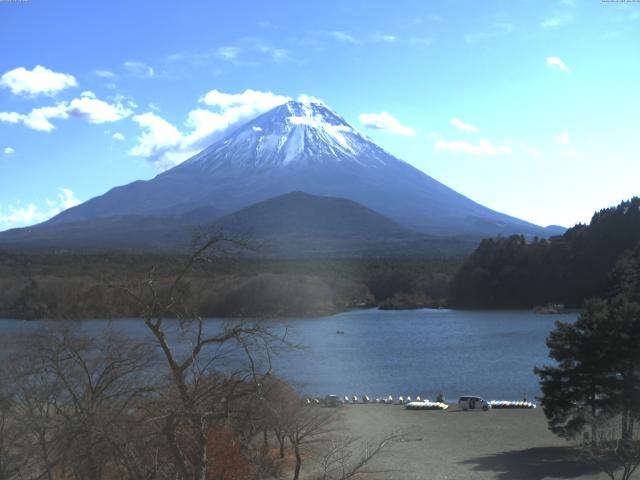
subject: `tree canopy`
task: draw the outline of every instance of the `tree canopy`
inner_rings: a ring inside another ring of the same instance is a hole
[[[463,264],[451,283],[449,301],[453,306],[467,308],[529,308],[550,303],[561,303],[571,307],[581,307],[585,298],[610,296],[612,285],[609,274],[623,254],[640,243],[640,198],[636,197],[615,207],[604,209],[595,213],[589,225],[578,224],[563,235],[547,239],[526,239],[522,236],[501,237],[483,240],[477,249]],[[626,266],[626,273],[617,272],[637,281],[638,264]]]

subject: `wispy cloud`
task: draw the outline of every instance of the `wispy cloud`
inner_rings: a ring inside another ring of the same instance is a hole
[[[212,65],[220,65],[221,62],[236,67],[255,67],[260,65],[265,56],[275,63],[280,63],[293,60],[289,50],[281,47],[272,45],[268,42],[261,38],[253,37],[246,37],[239,40],[236,45],[232,44],[213,48],[205,51],[197,52],[184,52],[174,53],[166,57],[166,60],[169,65],[180,63],[196,67],[208,67]]]
[[[38,65],[31,70],[28,70],[23,67],[16,68],[5,73],[0,78],[0,87],[9,89],[15,95],[30,96],[45,95],[52,96],[67,88],[74,87],[78,85],[74,76],[66,73],[55,72],[40,65]]]
[[[239,47],[235,46],[225,46],[215,49],[216,55],[225,60],[235,60],[241,52],[243,50]]]
[[[535,158],[539,158],[542,156],[541,155],[538,149],[532,146],[527,144],[524,142],[517,142],[518,147],[526,154]]]
[[[118,76],[113,72],[109,70],[99,69],[97,69],[92,72],[95,76],[107,79],[109,79],[113,80],[118,78]]]
[[[384,111],[379,113],[361,113],[358,118],[361,124],[365,127],[370,129],[383,131],[389,133],[402,136],[415,136],[415,129],[404,125],[396,118],[390,114]]]
[[[560,154],[564,156],[575,156],[578,154],[577,150],[573,147],[571,139],[567,132],[561,132],[554,135],[554,141],[561,146]]]
[[[7,147],[3,149],[5,155],[11,155],[15,153],[15,150],[11,147]]]
[[[452,118],[449,122],[450,124],[460,131],[467,132],[477,133],[479,132],[478,128],[470,124],[464,122],[458,118]]]
[[[547,57],[546,60],[546,65],[551,68],[559,70],[559,71],[567,73],[571,71],[570,67],[561,59],[558,57]]]
[[[397,36],[394,35],[377,33],[371,36],[371,40],[375,42],[383,42],[392,43],[397,41],[398,40]]]
[[[156,74],[154,68],[150,66],[145,63],[137,61],[127,61],[123,63],[123,66],[128,73],[134,76],[141,77],[152,77]]]
[[[259,51],[270,56],[272,60],[276,63],[280,63],[287,60],[291,59],[288,49],[281,48],[265,45],[258,45],[257,48]]]
[[[572,20],[572,16],[567,14],[563,14],[559,15],[555,15],[546,19],[540,23],[540,27],[544,29],[555,28],[559,27],[568,23]]]
[[[556,143],[563,145],[570,145],[571,143],[570,137],[567,132],[562,132],[555,135],[554,134],[554,139]]]
[[[511,33],[514,29],[513,23],[501,21],[492,23],[488,29],[468,33],[463,36],[464,40],[468,43],[476,43],[493,38],[503,36]]]
[[[276,30],[280,27],[272,22],[267,20],[265,20],[257,22],[257,24],[260,28],[272,30]]]
[[[466,154],[476,156],[493,156],[511,154],[513,149],[506,145],[495,145],[490,141],[486,139],[481,139],[478,144],[474,144],[467,141],[461,140],[448,141],[443,139],[438,139],[435,144],[434,149],[437,152],[446,152],[456,154]]]
[[[354,44],[358,44],[360,42],[355,37],[343,31],[329,31],[328,35],[338,41],[344,43]]]

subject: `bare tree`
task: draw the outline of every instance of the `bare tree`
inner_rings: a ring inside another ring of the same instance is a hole
[[[137,288],[119,286],[138,303],[144,322],[160,350],[169,374],[169,388],[164,394],[158,417],[163,423],[162,429],[178,479],[206,480],[213,461],[209,448],[209,432],[222,419],[233,421],[233,405],[244,399],[259,396],[258,378],[270,369],[270,351],[285,340],[263,326],[239,321],[216,328],[207,329],[203,320],[197,313],[190,310],[185,299],[185,293],[188,289],[184,279],[188,272],[200,262],[208,260],[215,249],[228,245],[243,247],[243,243],[218,235],[208,239],[193,253],[168,287],[164,289],[157,288],[153,270],[145,283]],[[171,344],[169,335],[171,328],[168,318],[178,319],[182,349]],[[248,437],[255,432],[250,427]]]
[[[0,480],[6,480],[12,478],[21,468],[25,461],[24,453],[21,447],[24,435],[19,425],[16,421],[16,413],[15,398],[0,376]]]
[[[143,428],[137,428],[143,419],[140,413],[141,398],[153,392],[153,386],[146,383],[151,355],[145,346],[108,334],[98,338],[91,338],[74,333],[70,329],[56,328],[30,337],[22,353],[13,359],[14,371],[11,377],[14,383],[15,421],[21,425],[24,431],[23,455],[31,460],[22,471],[22,478],[45,478],[49,480],[68,477],[97,479],[111,477],[116,471],[120,477],[135,480],[151,478],[146,450],[139,449]]]
[[[619,415],[602,417],[597,420],[596,437],[585,440],[581,447],[582,453],[589,462],[595,465],[612,480],[629,480],[640,465],[640,434],[629,425],[634,423],[634,419],[629,417],[621,419]]]
[[[269,431],[274,435],[278,444],[278,454],[281,459],[285,457],[285,447],[287,439],[287,431],[292,416],[298,409],[300,398],[289,383],[272,375],[267,375],[262,381],[262,395],[263,401],[261,405],[261,429],[268,435]]]
[[[292,446],[295,457],[295,466],[293,480],[298,480],[303,460],[303,452],[313,444],[320,442],[330,432],[330,425],[335,416],[334,412],[319,406],[304,406],[300,400],[295,409],[290,412],[289,420],[286,427],[287,436]]]
[[[379,474],[386,471],[380,469],[372,470],[368,468],[373,459],[385,451],[393,442],[401,439],[404,435],[393,433],[385,436],[377,441],[363,440],[351,437],[333,437],[328,439],[326,450],[320,461],[322,472],[318,480],[343,480],[363,478],[373,474]]]

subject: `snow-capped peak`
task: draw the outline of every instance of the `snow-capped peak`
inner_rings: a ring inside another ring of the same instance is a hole
[[[197,163],[207,170],[229,167],[248,168],[284,167],[291,165],[314,165],[332,163],[353,163],[378,166],[389,161],[399,161],[376,145],[365,135],[350,125],[323,102],[316,98],[302,95],[297,101],[291,100],[252,120],[221,141],[216,143],[186,163]]]

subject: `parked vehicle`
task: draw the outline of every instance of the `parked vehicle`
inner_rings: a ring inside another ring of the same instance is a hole
[[[477,410],[482,409],[483,411],[487,411],[492,407],[489,403],[480,397],[476,396],[461,396],[458,401],[459,407],[464,410]]]
[[[327,395],[324,400],[324,403],[326,407],[340,407],[343,403],[341,399],[336,395]]]

